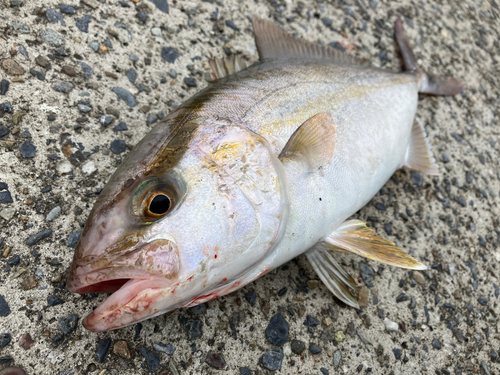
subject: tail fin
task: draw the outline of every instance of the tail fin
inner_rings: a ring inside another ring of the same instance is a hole
[[[464,84],[452,77],[439,76],[424,72],[418,65],[410,45],[408,37],[405,32],[400,18],[398,18],[395,23],[395,36],[401,52],[404,62],[406,71],[412,71],[418,74],[418,78],[419,92],[436,95],[454,95],[460,93],[464,88]]]

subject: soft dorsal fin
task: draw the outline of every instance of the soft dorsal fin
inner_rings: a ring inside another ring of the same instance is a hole
[[[227,76],[238,72],[247,68],[247,63],[240,56],[234,55],[227,58],[214,59],[209,61],[210,66],[212,71],[210,75],[210,82],[215,82],[220,79]]]
[[[323,112],[315,115],[304,122],[292,135],[283,149],[279,156],[281,160],[285,159],[304,158],[310,169],[317,169],[329,163],[333,155],[335,146],[335,136],[336,130],[332,115],[329,113]]]
[[[417,118],[413,124],[409,145],[406,154],[404,165],[414,170],[431,175],[440,175],[439,168],[435,161],[427,138],[422,124]]]
[[[255,40],[260,60],[269,59],[303,58],[331,60],[333,62],[341,64],[346,63],[361,65],[367,65],[363,60],[356,58],[337,50],[329,46],[324,46],[301,39],[296,39],[271,22],[254,16],[252,20]]]

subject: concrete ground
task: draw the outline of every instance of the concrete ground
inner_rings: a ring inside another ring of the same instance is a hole
[[[1,0],[0,5],[0,77],[2,81],[0,100],[0,309],[0,367],[21,366],[30,374],[141,374],[157,367],[160,374],[270,374],[279,365],[270,354],[283,355],[280,374],[499,374],[499,227],[498,206],[500,197],[499,76],[500,9],[498,1],[373,1],[359,0],[185,1],[167,0],[68,0],[63,4],[57,1]],[[465,92],[455,97],[420,96],[418,114],[427,131],[443,175],[433,178],[400,170],[365,208],[355,215],[427,264],[430,270],[412,273],[353,256],[338,255],[340,263],[363,284],[367,303],[359,312],[338,302],[319,281],[304,255],[240,290],[194,309],[183,309],[121,330],[97,334],[86,331],[79,322],[105,298],[97,295],[73,295],[64,288],[77,237],[102,186],[133,146],[164,116],[205,85],[208,58],[238,53],[251,63],[257,59],[249,18],[253,14],[276,19],[289,33],[347,51],[387,69],[401,70],[401,61],[393,42],[393,22],[401,16],[422,68],[435,73],[452,75],[466,83]],[[266,327],[278,312],[290,326],[285,344],[275,347],[266,339]],[[131,93],[124,102],[112,89],[119,87]]]

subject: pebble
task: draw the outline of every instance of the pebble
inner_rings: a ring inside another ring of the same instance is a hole
[[[110,337],[100,341],[96,351],[97,360],[99,363],[103,363],[111,345],[111,341]]]
[[[9,130],[4,126],[0,126],[0,138],[4,137],[5,135],[9,134]]]
[[[82,101],[77,104],[77,108],[83,113],[87,113],[91,111],[92,110],[92,106],[91,106],[89,101]]]
[[[27,61],[31,61],[30,59],[27,51],[23,45],[20,45],[19,48],[20,53],[24,56]]]
[[[234,23],[232,20],[226,20],[225,23],[225,25],[235,31],[239,31],[239,29]]]
[[[5,102],[1,104],[0,105],[0,109],[2,112],[6,112],[11,113],[12,111],[12,106],[10,102]]]
[[[25,72],[24,68],[18,63],[15,60],[11,59],[4,59],[1,64],[3,69],[8,73],[6,74],[14,75],[16,76],[24,74]]]
[[[15,22],[11,22],[11,24],[10,24],[14,29],[14,30],[18,31],[22,34],[28,34],[32,31],[31,30],[27,25],[20,23]]]
[[[55,306],[59,305],[64,303],[64,301],[60,299],[60,298],[55,295],[52,295],[48,297],[47,300],[48,305],[52,307]]]
[[[6,190],[4,190],[0,191],[0,203],[7,204],[13,203],[13,200],[10,191],[6,189],[8,189],[8,187],[5,187]]]
[[[9,315],[11,312],[10,308],[8,304],[3,295],[0,295],[0,317],[4,317]]]
[[[379,202],[375,203],[375,208],[380,211],[386,211],[386,207],[383,203]]]
[[[128,128],[125,122],[121,122],[113,128],[113,130],[118,131],[124,131],[128,130]]]
[[[19,343],[19,344],[23,349],[28,350],[35,345],[35,344],[29,332],[25,332],[21,337]]]
[[[4,334],[0,334],[0,348],[4,348],[6,346],[10,343],[12,338],[11,334],[7,333],[2,333]]]
[[[342,342],[345,338],[346,337],[344,333],[342,332],[344,331],[336,331],[334,336],[336,341],[338,342]]]
[[[321,366],[320,371],[322,374],[323,375],[329,375],[329,372],[326,368],[322,367]]]
[[[486,306],[488,302],[488,299],[484,297],[479,297],[478,299],[478,303],[482,305],[482,306]]]
[[[205,303],[194,306],[188,310],[190,311],[190,312],[196,315],[202,315],[206,313],[207,308]]]
[[[63,13],[72,15],[76,13],[76,11],[74,7],[69,5],[63,4],[59,6],[60,11]]]
[[[423,285],[425,284],[425,279],[422,273],[418,271],[413,271],[413,278],[418,284]]]
[[[62,67],[61,70],[63,73],[71,77],[75,77],[77,74],[74,68],[70,66],[66,65]]]
[[[208,365],[216,369],[221,370],[223,369],[227,366],[223,357],[220,353],[215,353],[211,351],[209,351],[206,356],[205,361]]]
[[[161,29],[157,27],[153,27],[151,30],[151,34],[155,36],[161,36],[162,34]]]
[[[282,315],[279,313],[272,317],[267,327],[265,332],[267,340],[274,346],[281,346],[288,340],[289,324]]]
[[[411,171],[410,173],[410,177],[411,181],[419,187],[421,187],[423,184],[423,175],[420,173],[415,171]]]
[[[91,77],[93,73],[93,69],[87,64],[85,62],[79,61],[76,63],[81,66],[83,71],[83,76],[86,80],[87,79]]]
[[[42,56],[38,56],[35,60],[36,63],[40,66],[45,69],[50,69],[51,67],[51,63],[47,59]]]
[[[152,372],[158,370],[160,362],[160,357],[143,347],[139,347],[138,350],[145,358],[147,361],[147,366],[149,371]]]
[[[299,340],[292,340],[291,344],[291,348],[292,352],[298,355],[301,355],[304,351],[306,348],[305,343]]]
[[[90,161],[86,163],[82,166],[82,171],[88,175],[92,174],[96,169],[95,163],[92,161]]]
[[[165,61],[170,63],[174,63],[175,61],[179,56],[179,54],[177,50],[171,47],[163,47],[161,51],[161,56]]]
[[[41,231],[32,235],[27,238],[26,243],[29,246],[33,246],[37,244],[40,241],[48,237],[52,234],[52,230],[50,229],[45,229]]]
[[[53,47],[59,48],[60,47],[64,47],[65,43],[65,41],[63,37],[59,34],[53,30],[49,29],[48,29],[41,31],[41,36],[45,43]]]
[[[101,116],[99,120],[100,124],[106,127],[112,123],[114,119],[113,117],[105,116]]]
[[[18,265],[20,262],[20,256],[18,255],[16,255],[12,257],[7,261],[8,266],[9,265]]]
[[[61,318],[59,321],[59,327],[64,334],[67,335],[71,333],[76,329],[78,321],[78,317],[73,314],[71,314],[66,317]],[[63,303],[62,299],[61,302],[53,305],[48,304],[50,305],[48,306],[55,306],[55,305]]]
[[[189,340],[194,340],[202,336],[202,330],[203,324],[200,320],[194,319],[189,319],[179,315],[178,319],[181,324],[181,325],[186,332]]]
[[[136,71],[132,68],[126,72],[127,79],[128,78],[131,83],[135,83],[136,80],[138,75]]]
[[[253,307],[255,305],[256,301],[256,293],[253,289],[248,292],[245,293],[245,298],[249,304]]]
[[[450,161],[450,159],[448,155],[444,153],[443,153],[441,157],[441,158],[444,164],[445,163],[449,163]]]
[[[197,87],[197,84],[195,79],[190,77],[185,77],[184,79],[184,83],[185,83],[187,87]]]
[[[2,79],[2,81],[0,83],[0,95],[6,95],[7,92],[9,88],[10,84],[10,82],[4,79]]]
[[[490,372],[488,367],[485,361],[481,361],[481,366],[485,375],[490,375]]]
[[[56,9],[50,8],[52,9],[48,9],[45,14],[46,17],[49,22],[55,24],[59,22],[62,26],[66,26],[63,15],[55,10]]]
[[[148,20],[148,14],[143,11],[139,11],[136,15],[136,16],[141,22],[145,24]]]
[[[119,87],[113,87],[112,91],[130,107],[134,107],[138,104],[135,98],[131,93],[124,89]]]
[[[333,357],[333,365],[336,370],[339,367],[341,359],[341,352],[338,350],[334,352]]]
[[[384,321],[385,328],[387,332],[396,332],[400,329],[399,328],[397,323],[392,321],[387,318],[385,318]]]
[[[266,352],[262,358],[262,360],[263,366],[269,370],[273,371],[280,370],[281,368],[284,355],[283,351],[280,349],[271,349]]]
[[[441,343],[437,338],[434,338],[432,341],[432,345],[435,349],[440,350],[442,348],[442,344]]]
[[[86,16],[80,18],[76,18],[76,25],[80,31],[85,32],[83,33],[88,33],[89,29],[89,24],[91,21],[91,17],[90,15],[86,15]]]
[[[406,301],[410,300],[409,299],[409,298],[406,294],[402,293],[396,298],[396,302],[398,303]]]
[[[65,81],[57,81],[51,85],[51,88],[56,91],[58,92],[65,93],[69,93],[73,88],[74,87],[72,83]]]
[[[60,206],[56,206],[48,213],[45,219],[48,223],[49,222],[55,219],[60,215],[62,210]]]
[[[169,13],[169,8],[167,0],[149,0],[149,2],[153,3],[156,7],[156,8],[162,12],[167,13]]]
[[[110,145],[110,149],[114,154],[118,154],[122,153],[126,150],[126,146],[125,141],[116,139],[112,141]]]
[[[400,359],[402,354],[402,350],[400,349],[393,349],[393,353],[395,357],[396,360],[399,360]]]
[[[131,359],[131,354],[129,350],[127,342],[123,340],[122,340],[115,342],[113,349],[114,354],[115,354],[125,359]]]
[[[252,375],[252,374],[251,370],[245,367],[241,367],[240,369],[239,367],[240,373],[242,375]]]
[[[30,74],[36,78],[41,81],[44,81],[45,79],[45,73],[41,71],[39,71],[33,68],[30,68]]]
[[[312,327],[319,325],[320,322],[316,319],[313,317],[309,315],[307,315],[305,321],[304,319],[303,325],[307,326]]]
[[[164,344],[160,342],[158,343],[153,345],[153,348],[158,351],[161,352],[163,352],[169,355],[172,355],[175,351],[176,350],[174,346],[169,343],[170,344]]]
[[[310,344],[309,349],[310,352],[314,355],[320,354],[322,350],[321,348],[314,344]]]

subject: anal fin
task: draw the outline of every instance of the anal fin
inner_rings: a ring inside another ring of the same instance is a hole
[[[345,303],[352,307],[359,308],[357,300],[358,291],[358,287],[354,279],[344,270],[340,266],[335,260],[327,249],[322,244],[318,244],[306,253],[307,257],[317,274],[330,291],[338,298]]]
[[[366,226],[365,222],[358,220],[347,220],[337,230],[325,239],[325,245],[332,250],[344,252],[346,251],[374,260],[387,264],[403,268],[419,270],[425,270],[427,267],[409,255],[399,248],[392,242],[381,237],[372,229]]]
[[[406,154],[404,165],[414,170],[431,175],[440,175],[439,168],[434,158],[423,126],[419,119],[415,119],[411,133],[410,142]]]
[[[329,163],[333,155],[335,147],[335,138],[336,130],[332,115],[329,113],[318,113],[307,120],[298,128],[290,138],[285,146],[279,156],[280,160],[299,158],[304,158],[309,168],[313,170],[324,166]]]

